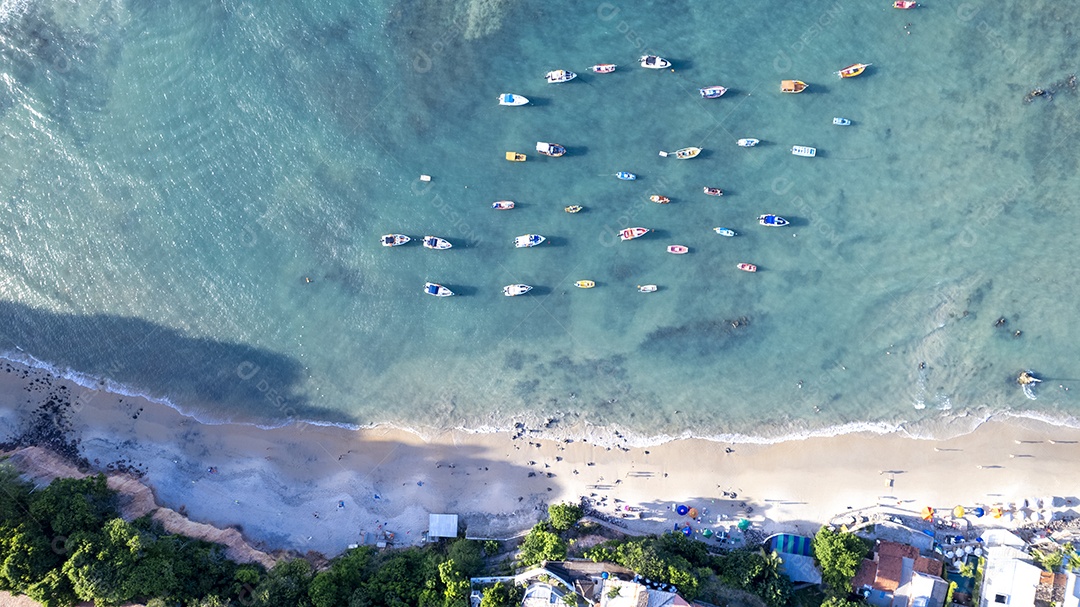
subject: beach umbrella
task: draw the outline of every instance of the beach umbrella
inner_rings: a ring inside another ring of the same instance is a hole
[[[953,516],[956,518],[963,518],[965,515],[965,509],[960,505],[956,505],[953,510]]]
[[[956,569],[960,569],[963,565],[963,561],[958,559],[953,562],[953,564]]]
[[[923,520],[927,520],[928,521],[933,519],[934,513],[934,508],[927,506],[922,509],[922,516]]]
[[[948,558],[952,559],[955,555],[955,554],[952,550],[948,550],[950,551],[945,552],[945,556]]]
[[[702,533],[702,535],[706,538],[710,538],[714,535],[711,529],[705,529]]]
[[[980,548],[975,548],[973,552],[976,556],[981,556],[983,553],[982,549]]]
[[[1055,499],[1053,496],[1043,498],[1043,504],[1044,508],[1054,508]]]
[[[678,515],[682,516],[686,515],[689,511],[688,507],[684,505],[679,505],[676,507],[676,511]]]
[[[964,548],[964,552],[967,554],[972,554],[974,551],[974,547],[970,545],[969,545]]]
[[[746,531],[751,526],[751,522],[747,519],[743,518],[737,522],[738,529],[742,531]]]
[[[1000,519],[1005,511],[1000,507],[996,506],[990,509],[991,515],[995,518]]]
[[[698,512],[696,508],[690,508],[687,514],[690,518],[695,518],[695,520],[698,516]]]
[[[981,507],[977,507],[973,509],[974,514],[978,517],[983,517],[986,513],[986,511]]]
[[[685,526],[682,531],[685,536],[691,536],[693,532],[692,528],[689,526]]]

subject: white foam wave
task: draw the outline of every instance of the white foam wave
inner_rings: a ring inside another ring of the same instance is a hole
[[[18,17],[25,13],[28,8],[32,4],[32,0],[0,0],[0,24],[5,24],[14,17]]]

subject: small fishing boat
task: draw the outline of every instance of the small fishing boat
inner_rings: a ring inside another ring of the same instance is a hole
[[[422,245],[426,248],[436,250],[444,250],[449,249],[453,246],[449,241],[435,236],[424,236]]]
[[[651,284],[647,285],[637,285],[637,290],[642,293],[649,293],[656,292],[658,289],[657,285]]]
[[[679,254],[679,255],[688,253],[689,251],[688,247],[681,245],[669,245],[667,248],[667,252],[674,254]]]
[[[615,174],[616,177],[621,180],[636,180],[637,176],[635,174],[628,172],[622,171]]]
[[[503,106],[522,106],[528,104],[529,100],[523,96],[510,93],[503,93],[498,97],[499,104]]]
[[[706,195],[717,196],[723,196],[723,190],[719,188],[703,187],[703,191]]]
[[[577,75],[573,72],[566,70],[559,69],[548,72],[545,76],[548,83],[563,83],[574,79]]]
[[[808,157],[812,157],[816,156],[817,148],[806,146],[801,146],[797,145],[792,147],[792,154],[797,156]]]
[[[784,218],[773,214],[767,214],[759,216],[758,221],[760,225],[771,227],[783,227],[789,225],[790,222]]]
[[[503,201],[497,201],[492,203],[492,208],[496,210],[509,210],[515,208],[515,203],[512,201],[505,200]]]
[[[699,89],[699,92],[704,99],[714,99],[723,96],[727,90],[724,86],[715,86],[707,87]]]
[[[522,295],[532,290],[533,287],[528,284],[512,284],[503,287],[504,296],[511,297]]]
[[[668,197],[659,195],[650,195],[650,201],[660,204],[666,204],[670,203],[670,199]]]
[[[583,207],[579,205],[572,205],[564,207],[564,211],[567,213],[574,214],[579,212],[583,210]]]
[[[658,56],[652,55],[647,55],[640,58],[640,66],[649,69],[664,69],[670,67],[671,65],[670,61]]]
[[[543,142],[536,142],[536,151],[541,154],[552,157],[559,157],[565,154],[567,151],[565,147],[559,144]]]
[[[731,229],[723,227],[714,227],[713,231],[722,236],[729,237],[733,237],[737,235],[735,231]]]
[[[871,66],[872,64],[857,63],[844,68],[837,72],[840,78],[852,78],[861,75],[867,67]]]
[[[633,228],[627,228],[620,231],[620,240],[626,241],[638,238],[650,232],[650,229],[642,227],[635,227]]]
[[[693,147],[687,147],[676,151],[674,156],[678,159],[691,159],[696,157],[702,152],[701,148]]]
[[[797,80],[782,80],[781,85],[781,93],[802,93],[808,86],[805,82]]]
[[[589,289],[595,287],[595,282],[591,280],[579,280],[574,283],[576,287],[584,289]]]
[[[450,289],[436,283],[426,282],[424,288],[424,293],[437,297],[444,297],[453,296],[454,294]]]
[[[747,263],[740,263],[736,265],[738,269],[748,272],[757,272],[757,266],[753,264]]]
[[[913,8],[918,5],[915,1],[911,0],[896,0],[893,4],[893,8],[900,9],[904,9],[904,10]]]
[[[513,152],[507,151],[505,155],[506,160],[513,162],[525,162],[527,157],[524,153]]]
[[[759,139],[748,138],[738,139],[737,144],[741,147],[753,147],[760,143]]]
[[[840,117],[834,117],[832,123],[833,125],[842,126],[849,126],[852,122],[848,119]]]
[[[408,236],[401,234],[390,234],[382,236],[381,241],[382,246],[391,247],[403,245],[407,243],[411,240]]]
[[[516,248],[524,248],[533,247],[542,243],[547,239],[543,236],[538,234],[526,234],[515,238],[514,243]]]
[[[616,64],[598,64],[591,67],[590,70],[595,73],[605,74],[614,72],[616,68]]]

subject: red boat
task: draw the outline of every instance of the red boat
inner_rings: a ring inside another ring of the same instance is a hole
[[[917,6],[916,2],[912,0],[896,0],[893,4],[893,8],[900,9],[909,9],[913,8]]]
[[[681,245],[669,245],[667,248],[667,252],[674,254],[685,254],[689,252],[688,247]]]
[[[627,228],[620,231],[620,239],[624,241],[635,239],[645,235],[651,230],[643,227],[635,227],[633,228]]]
[[[723,196],[723,190],[719,188],[704,187],[703,192],[708,195],[717,196]]]
[[[616,68],[616,64],[599,64],[591,67],[590,69],[595,73],[610,73],[614,72]]]
[[[740,263],[736,265],[738,269],[748,272],[757,272],[757,266],[753,264],[747,263]]]

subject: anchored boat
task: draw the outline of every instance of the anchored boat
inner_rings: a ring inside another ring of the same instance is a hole
[[[542,142],[536,142],[536,151],[541,154],[552,157],[559,157],[565,154],[567,151],[565,147],[559,144]]]
[[[637,285],[637,290],[642,293],[649,293],[656,292],[658,289],[657,285],[651,284],[647,285]]]
[[[548,83],[563,83],[574,79],[577,75],[573,72],[566,70],[559,69],[548,72],[545,76]]]
[[[424,293],[437,297],[444,297],[453,296],[454,294],[450,289],[436,283],[426,282],[424,288]]]
[[[701,96],[706,99],[714,99],[723,96],[727,90],[724,86],[715,86],[707,87],[699,89]]]
[[[801,146],[797,145],[792,147],[792,154],[798,156],[808,157],[812,157],[816,156],[817,148],[806,146]]]
[[[728,228],[722,227],[713,227],[713,231],[722,236],[729,237],[734,237],[737,233],[733,230]]]
[[[614,72],[616,68],[616,64],[599,64],[591,67],[590,70],[595,73],[605,74]]]
[[[620,231],[620,240],[626,241],[638,238],[650,232],[650,229],[642,227],[635,227],[633,228],[627,228]]]
[[[706,195],[717,196],[723,196],[723,190],[719,188],[707,187],[703,187],[703,191]]]
[[[833,125],[842,126],[849,126],[852,122],[848,119],[840,117],[833,117]]]
[[[499,104],[505,106],[520,106],[528,104],[529,100],[523,96],[510,93],[503,93],[498,97]]]
[[[524,248],[533,247],[542,243],[547,239],[543,236],[538,234],[526,234],[515,238],[514,243],[516,248]]]
[[[760,141],[758,139],[748,138],[738,139],[737,144],[742,147],[753,147],[757,145]]]
[[[515,208],[515,203],[512,201],[497,201],[492,203],[492,208],[496,210],[509,210]]]
[[[681,245],[669,245],[667,248],[667,252],[674,254],[685,254],[689,252],[688,247]]]
[[[524,153],[513,152],[507,151],[505,155],[506,160],[513,162],[525,162],[527,157]]]
[[[622,171],[615,174],[616,177],[621,180],[636,180],[637,176],[635,174],[628,172]]]
[[[411,240],[408,236],[401,234],[390,234],[382,236],[381,241],[382,246],[391,247],[403,245],[407,243]]]
[[[583,210],[583,207],[579,205],[571,205],[564,208],[565,213],[575,214]]]
[[[666,204],[670,203],[670,199],[668,197],[659,195],[650,195],[650,201],[660,204]]]
[[[837,72],[840,78],[852,78],[861,75],[867,67],[871,66],[872,64],[857,63],[844,68]]]
[[[678,159],[691,159],[696,157],[702,152],[701,148],[693,147],[687,147],[676,151],[674,156]]]
[[[587,289],[595,287],[595,282],[591,280],[579,280],[574,283],[577,288]]]
[[[782,80],[781,85],[781,93],[802,93],[808,86],[805,82],[797,80]]]
[[[784,218],[773,214],[767,214],[759,216],[758,221],[760,225],[770,227],[783,227],[789,225],[790,222]]]
[[[504,296],[511,297],[522,295],[532,290],[532,286],[525,284],[512,284],[503,287]]]
[[[915,1],[911,0],[896,0],[893,4],[893,8],[900,9],[909,9],[913,8],[918,5]]]
[[[640,66],[649,69],[664,69],[670,67],[671,65],[670,61],[658,56],[652,55],[647,55],[640,58]]]
[[[737,263],[737,268],[744,271],[754,273],[752,272],[757,272],[757,266],[753,264],[747,263]]]
[[[428,249],[441,250],[449,249],[453,246],[449,241],[435,236],[423,236],[423,246]]]

